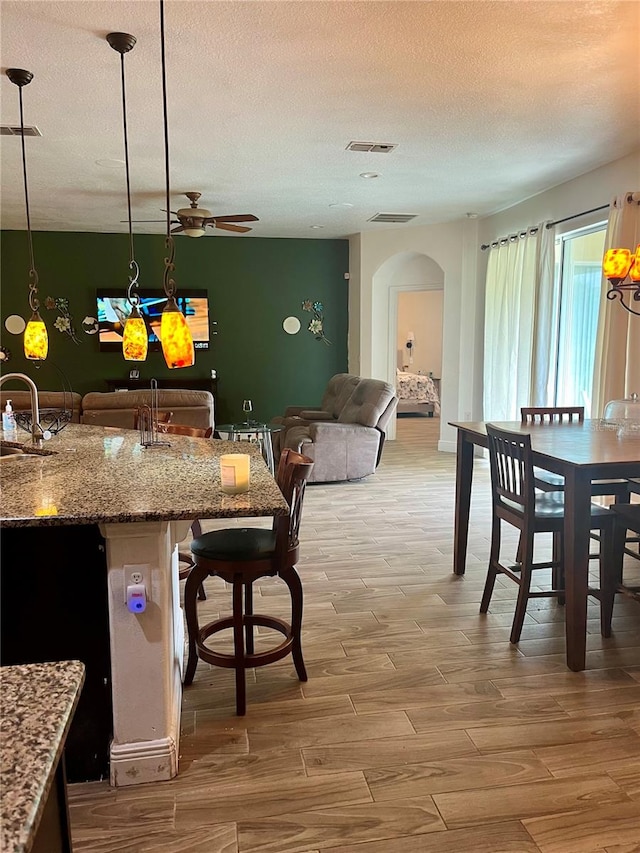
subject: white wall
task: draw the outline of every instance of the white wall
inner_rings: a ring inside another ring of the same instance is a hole
[[[388,293],[382,291],[391,287],[390,282],[375,282],[376,272],[386,263],[401,254],[425,255],[441,268],[443,275],[444,298],[443,311],[442,414],[439,449],[455,451],[456,432],[447,421],[480,419],[482,410],[482,380],[484,301],[484,283],[487,253],[480,251],[480,245],[538,222],[560,219],[609,202],[614,195],[640,189],[640,150],[632,154],[526,200],[515,206],[482,219],[366,232],[350,237],[350,308],[360,313],[350,316],[349,355],[349,371],[387,380],[389,357],[386,324],[389,304]],[[607,210],[575,220],[564,227],[576,228],[606,218]]]
[[[401,352],[402,364],[408,364],[410,372],[427,374],[431,372],[434,377],[440,378],[442,361],[443,290],[423,290],[421,291],[402,291],[398,293],[397,336],[397,349]],[[409,331],[414,333],[415,341],[410,353],[406,346]],[[414,360],[410,364],[410,357]]]

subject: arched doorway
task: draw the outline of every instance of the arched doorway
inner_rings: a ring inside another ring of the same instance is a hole
[[[397,337],[398,315],[398,293],[411,291],[444,290],[444,271],[430,256],[414,251],[399,252],[387,259],[374,274],[372,281],[372,363],[374,370],[373,375],[384,376],[388,382],[395,385],[398,356]],[[394,440],[396,427],[395,419],[389,426],[387,437]]]

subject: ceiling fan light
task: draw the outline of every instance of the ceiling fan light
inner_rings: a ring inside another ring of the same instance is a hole
[[[148,335],[144,319],[135,305],[125,323],[123,335],[123,356],[125,360],[132,361],[145,361],[147,356],[148,346]]]
[[[603,275],[612,283],[617,284],[624,280],[629,272],[633,262],[633,257],[629,249],[623,248],[614,248],[606,251],[603,261]]]
[[[24,355],[28,360],[42,361],[47,358],[48,350],[48,333],[44,322],[36,309],[26,326],[24,333]]]
[[[175,298],[171,296],[162,312],[160,334],[162,349],[166,364],[170,368],[180,368],[192,366],[195,362],[195,351],[191,332],[184,316],[176,304]]]
[[[197,238],[205,235],[205,227],[187,227],[182,230],[184,234],[189,237]]]

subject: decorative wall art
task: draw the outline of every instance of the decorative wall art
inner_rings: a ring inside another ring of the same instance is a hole
[[[302,310],[312,312],[313,318],[310,322],[307,328],[314,336],[316,340],[321,340],[328,345],[332,344],[325,336],[323,327],[324,321],[324,307],[322,303],[317,301],[313,302],[309,300],[305,300],[302,304]]]
[[[69,310],[69,300],[62,297],[55,298],[48,296],[45,300],[45,307],[49,310],[57,310],[58,316],[54,322],[54,327],[60,332],[66,334],[77,344],[82,343],[77,336],[72,317]]]
[[[283,328],[286,333],[290,335],[294,335],[298,333],[301,327],[300,321],[297,317],[289,316],[283,322]]]
[[[16,314],[8,316],[5,321],[5,328],[10,334],[19,335],[24,332],[26,325],[24,318]]]

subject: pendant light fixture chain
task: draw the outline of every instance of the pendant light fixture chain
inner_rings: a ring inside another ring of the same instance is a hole
[[[131,305],[139,306],[140,298],[138,294],[134,292],[138,285],[139,273],[139,266],[135,260],[132,224],[131,191],[128,136],[125,65],[124,58],[125,54],[132,50],[138,40],[131,34],[119,32],[107,34],[107,40],[110,46],[120,54],[121,78],[121,93],[123,124],[123,137],[124,143],[128,222],[129,242],[129,252],[130,258],[129,267],[132,271],[133,275],[129,277],[130,281],[127,291],[127,299]]]
[[[11,68],[6,70],[6,74],[10,81],[19,88],[19,102],[23,175],[29,254],[29,287],[28,300],[32,315],[25,327],[23,341],[25,357],[32,361],[42,361],[46,359],[48,352],[48,335],[46,326],[39,313],[38,284],[38,276],[35,266],[30,213],[26,159],[26,149],[24,133],[24,116],[22,88],[30,83],[33,78],[33,73],[24,69]]]
[[[40,303],[37,296],[39,280],[35,265],[31,227],[26,158],[26,149],[24,132],[21,132],[22,164],[28,239],[30,269],[29,270],[29,294],[28,299],[31,310],[35,312],[39,309]],[[33,73],[21,69],[7,69],[7,77],[18,86],[19,98],[20,128],[24,130],[24,118],[22,88],[30,83],[33,78]]]
[[[175,281],[171,278],[171,274],[175,269],[174,259],[175,255],[175,247],[173,238],[170,232],[171,221],[170,200],[169,142],[168,123],[167,89],[166,68],[165,39],[164,0],[160,0],[161,63],[162,72],[163,113],[165,158],[166,215],[166,231],[165,246],[169,254],[164,260],[165,267],[163,281],[163,288],[168,298],[175,295]]]

